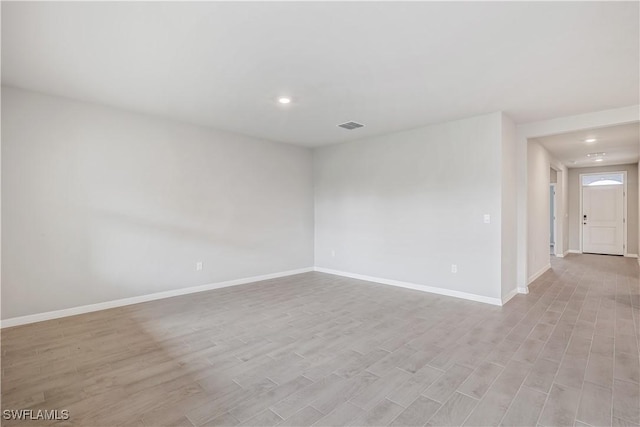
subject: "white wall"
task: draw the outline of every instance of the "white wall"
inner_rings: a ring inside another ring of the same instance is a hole
[[[569,232],[568,197],[568,170],[566,166],[556,159],[550,156],[550,165],[555,173],[556,193],[556,222],[555,251],[557,256],[564,256],[568,253],[569,241]]]
[[[311,150],[264,141],[89,104],[2,87],[2,313],[3,319],[192,286],[313,266],[313,203]],[[204,271],[195,272],[195,261],[203,261]]]
[[[501,253],[502,273],[502,296],[503,300],[517,288],[517,173],[516,152],[517,144],[515,123],[503,113],[501,117],[502,125],[502,154],[501,158],[502,164],[502,211],[501,215],[502,223],[501,235],[502,245]]]
[[[528,201],[529,211],[528,232],[529,244],[528,261],[529,281],[550,267],[549,250],[550,245],[549,226],[549,214],[550,158],[548,151],[535,141],[530,141],[528,145]]]
[[[639,190],[638,181],[638,164],[623,165],[583,168],[575,168],[569,169],[569,234],[570,238],[569,245],[569,250],[581,251],[580,238],[580,233],[582,221],[580,215],[580,196],[581,188],[579,174],[619,171],[627,171],[627,177],[627,252],[630,254],[638,254],[638,194]]]
[[[568,201],[566,177],[567,168],[550,155],[548,151],[534,139],[528,141],[527,150],[527,177],[528,217],[527,228],[528,232],[527,259],[528,283],[533,280],[550,267],[550,229],[551,225],[550,214],[550,185],[552,180],[556,181],[556,242],[555,250],[557,254],[564,255],[567,247],[567,205]],[[553,173],[549,171],[553,168]]]
[[[501,298],[501,200],[503,189],[501,176],[503,165],[501,160],[502,142],[502,114],[495,113],[384,136],[320,148],[314,151],[315,215],[315,263],[317,267],[429,286],[493,298]],[[492,215],[492,224],[483,224],[483,213]],[[458,266],[458,274],[451,273],[451,263]]]
[[[2,319],[250,276],[313,266],[314,208],[310,151],[299,148],[10,88],[3,88],[2,219]],[[496,113],[321,149],[315,153],[316,266],[427,285],[499,299],[514,290],[511,280],[516,256],[518,286],[526,283],[530,251],[528,229],[527,136],[541,136],[593,126],[625,123],[637,117],[638,106],[524,125],[516,127],[517,151],[513,151],[513,124],[504,114]],[[558,172],[558,181],[567,189],[568,173]],[[564,221],[568,221],[568,196],[563,194]],[[203,272],[193,271],[196,260],[205,262]],[[482,224],[484,213],[492,214],[492,224]],[[456,275],[449,271],[453,262],[460,268]],[[564,249],[568,247],[568,233],[563,234]],[[513,182],[518,202],[515,210]]]
[[[549,227],[551,242],[555,244],[556,236],[553,234],[555,233],[553,217],[555,213],[554,208],[555,196],[551,194],[552,188],[550,188],[549,195],[550,204],[549,215],[550,218]],[[550,184],[557,184],[558,173],[554,169],[550,169]],[[560,218],[557,219],[560,220]]]

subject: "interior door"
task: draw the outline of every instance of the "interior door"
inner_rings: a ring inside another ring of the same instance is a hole
[[[583,186],[583,252],[588,253],[615,255],[624,255],[624,241],[623,237],[624,223],[624,194],[622,185],[601,185],[597,186]]]

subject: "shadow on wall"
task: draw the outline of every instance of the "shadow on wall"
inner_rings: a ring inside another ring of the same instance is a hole
[[[287,222],[287,217],[274,222],[273,228],[265,229],[262,222],[255,224],[255,211],[250,218],[234,212],[215,218],[211,222],[195,221],[189,223],[173,221],[161,213],[142,216],[107,210],[88,209],[74,216],[75,220],[63,222],[64,212],[53,218],[43,218],[42,232],[25,230],[27,237],[22,243],[29,248],[30,259],[21,258],[5,263],[3,274],[6,284],[13,283],[11,307],[2,307],[7,318],[150,294],[165,291],[290,270],[309,264],[306,253],[298,249],[303,245],[308,233],[303,223]],[[39,259],[38,268],[33,268],[31,259]],[[267,213],[264,221],[271,221],[270,217],[274,213]],[[196,268],[197,262],[202,262],[202,270]],[[292,240],[283,241],[283,236],[291,236]],[[61,223],[64,234],[57,233]],[[5,251],[10,255],[21,251]]]
[[[304,225],[274,221],[274,225],[268,230],[261,226],[257,227],[239,214],[205,223],[182,224],[165,222],[160,218],[146,218],[127,215],[111,211],[100,211],[91,217],[88,229],[88,244],[90,275],[98,281],[105,281],[112,286],[116,284],[123,289],[129,289],[133,286],[150,286],[146,293],[174,289],[178,283],[183,286],[199,284],[203,281],[220,281],[291,269],[290,265],[283,264],[274,270],[273,263],[268,257],[281,252],[284,260],[296,256],[295,250],[282,242],[282,236],[294,233],[304,237]],[[202,271],[195,271],[198,260],[204,263]],[[284,233],[282,228],[288,228],[289,233]]]

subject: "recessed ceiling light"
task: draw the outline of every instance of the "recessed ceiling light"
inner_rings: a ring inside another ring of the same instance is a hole
[[[597,141],[596,138],[589,138],[585,140],[585,142],[590,143],[596,142]]]
[[[287,97],[281,97],[277,99],[280,104],[287,104],[291,103],[291,99]]]

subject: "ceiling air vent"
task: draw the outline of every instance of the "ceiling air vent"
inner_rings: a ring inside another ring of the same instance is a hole
[[[343,129],[351,130],[359,128],[364,127],[364,125],[356,122],[351,121],[349,122],[343,123],[338,125],[338,127],[345,128]]]

